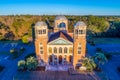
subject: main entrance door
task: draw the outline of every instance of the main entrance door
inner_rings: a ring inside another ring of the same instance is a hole
[[[73,57],[71,56],[69,56],[69,62],[72,63],[73,59]]]
[[[52,55],[50,55],[49,58],[49,63],[52,63],[53,59],[52,61]]]
[[[59,64],[62,64],[62,56],[60,54],[59,59]]]

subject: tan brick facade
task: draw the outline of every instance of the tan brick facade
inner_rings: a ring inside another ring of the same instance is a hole
[[[81,60],[84,56],[85,58],[86,50],[86,38],[81,38],[83,37],[76,39],[74,39],[74,47],[73,60],[73,65],[76,66],[76,64],[79,64],[79,60]],[[78,46],[80,42],[81,46],[81,54],[78,54]]]
[[[61,55],[63,57],[61,58],[66,58],[66,61],[70,62],[72,58],[72,64],[73,62],[74,67],[78,64],[80,64],[79,60],[80,61],[84,56],[85,58],[86,50],[86,25],[85,28],[82,22],[82,26],[80,22],[78,26],[78,23],[76,28],[75,26],[74,32],[75,33],[68,33],[68,21],[65,17],[61,17],[63,18],[60,18],[60,21],[58,17],[55,21],[55,25],[53,33],[56,33],[62,30],[66,30],[66,32],[65,34],[64,33],[59,34],[61,35],[61,39],[60,37],[61,40],[63,36],[64,40],[63,38],[63,43],[65,39],[66,44],[69,44],[67,45],[60,45],[62,44],[57,45],[53,45],[53,46],[49,44],[49,39],[47,27],[44,27],[45,26],[47,25],[44,23],[43,22],[41,26],[41,24],[37,24],[37,26],[35,26],[35,36],[36,34],[35,43],[36,55],[39,62],[42,59],[45,63],[49,63],[50,59],[49,59],[52,54],[56,55],[58,59]],[[65,35],[66,34],[70,36],[71,36],[71,37],[73,40],[73,42],[71,42],[68,40],[67,39],[65,36]],[[63,24],[59,29],[58,25],[61,23],[64,23],[65,28],[64,29]],[[80,30],[84,31],[84,34],[83,31],[81,35],[79,32],[79,34],[75,32],[77,29],[80,33]],[[63,51],[62,50],[62,54],[58,53],[59,49],[61,47]],[[57,52],[57,53],[54,53],[54,47],[56,47],[58,51]],[[47,48],[51,47],[52,51],[52,53],[49,53],[49,49]],[[66,47],[67,49],[67,53],[64,53],[64,48]],[[72,52],[71,54],[69,53],[70,49],[70,47],[72,48]],[[42,30],[43,32],[43,34],[40,32],[37,30]],[[80,53],[78,53],[78,48],[80,49]],[[43,29],[45,30],[47,31],[43,31]],[[71,59],[70,57],[71,55],[72,57]],[[41,27],[42,25],[43,27]]]
[[[47,49],[47,44],[48,38],[46,37],[42,37],[38,38],[35,42],[36,52],[36,56],[37,54],[38,59],[43,59],[47,64],[48,60]],[[40,50],[40,42],[43,48],[43,53],[41,55]]]

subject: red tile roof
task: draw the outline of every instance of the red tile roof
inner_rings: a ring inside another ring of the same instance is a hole
[[[49,42],[50,42],[60,37],[61,38],[62,38],[71,42],[73,42],[73,38],[65,32],[64,31],[61,31],[57,32],[51,35],[48,41]]]

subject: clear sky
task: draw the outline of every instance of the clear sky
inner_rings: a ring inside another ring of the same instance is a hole
[[[66,14],[64,15],[120,15],[120,0],[0,0],[0,15],[7,15],[24,14],[41,15],[46,14],[51,15],[53,14],[62,15]]]

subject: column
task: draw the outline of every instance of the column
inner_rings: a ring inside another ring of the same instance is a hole
[[[69,62],[69,56],[67,54],[66,58],[68,64]]]
[[[62,55],[62,64],[64,64],[64,57]]]
[[[54,55],[52,53],[52,63],[54,66]]]
[[[57,65],[59,65],[59,56],[57,56]]]

